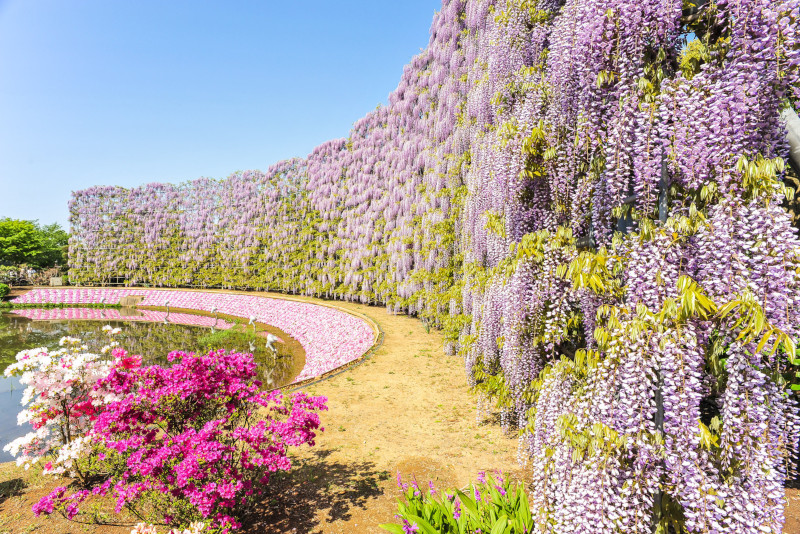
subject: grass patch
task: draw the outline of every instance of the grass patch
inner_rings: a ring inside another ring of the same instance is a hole
[[[242,324],[237,322],[230,329],[213,332],[198,338],[197,342],[200,346],[199,348],[206,351],[222,349],[230,350],[233,347],[246,347],[259,341],[263,341],[263,339],[248,329],[245,328]]]

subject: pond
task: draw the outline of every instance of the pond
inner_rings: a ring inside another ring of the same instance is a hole
[[[92,352],[99,352],[101,347],[107,344],[108,336],[101,330],[106,324],[122,330],[115,338],[129,353],[142,355],[144,365],[156,364],[168,366],[167,353],[173,350],[205,352],[211,347],[252,353],[258,365],[259,377],[265,388],[271,389],[289,384],[299,375],[305,363],[305,354],[299,343],[285,334],[269,326],[259,325],[259,337],[269,332],[281,339],[275,343],[276,352],[268,351],[264,337],[252,338],[252,327],[239,325],[230,330],[232,318],[219,318],[183,313],[168,315],[164,311],[72,308],[68,309],[22,309],[0,314],[0,462],[11,461],[14,457],[1,449],[9,442],[31,431],[30,425],[17,426],[17,417],[24,388],[17,377],[5,377],[2,373],[8,365],[16,361],[16,354],[23,350],[38,347],[58,348],[60,339],[65,336],[81,338]]]

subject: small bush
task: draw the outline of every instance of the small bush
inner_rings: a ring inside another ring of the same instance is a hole
[[[4,283],[0,283],[0,298],[2,298],[8,295],[10,291],[10,289],[8,285]]]
[[[60,342],[62,348],[52,352],[43,347],[23,351],[17,354],[15,363],[6,367],[5,376],[19,376],[22,384],[27,387],[23,403],[29,400],[28,406],[21,411],[18,417],[18,422],[29,422],[35,430],[7,444],[3,449],[16,457],[17,464],[27,468],[43,460],[43,472],[47,474],[75,476],[85,481],[88,473],[80,460],[90,453],[91,444],[87,436],[104,398],[114,392],[96,387],[98,380],[106,377],[115,365],[131,365],[131,360],[109,359],[102,355],[86,353],[86,348],[79,338],[63,337]],[[113,349],[113,336],[120,331],[107,326],[103,329],[111,335],[110,344],[103,352]],[[123,355],[121,351],[113,354]]]
[[[403,492],[405,502],[399,501],[399,513],[396,517],[401,518],[402,524],[384,524],[379,527],[395,534],[421,533],[426,534],[473,534],[480,533],[525,534],[533,531],[533,521],[525,491],[521,483],[513,485],[498,472],[495,476],[479,473],[477,485],[471,485],[467,493],[457,490],[447,491],[440,495],[432,483],[425,489],[419,487],[415,481],[410,484],[403,483],[398,472],[398,484]]]
[[[50,354],[44,349],[22,352],[6,374],[19,374],[39,380],[32,384],[35,402],[23,412],[25,420],[32,421],[38,430],[6,447],[15,455],[23,453],[17,461],[28,464],[50,457],[44,472],[79,476],[78,492],[61,485],[33,506],[35,515],[59,513],[72,520],[83,502],[92,495],[114,496],[118,513],[125,507],[139,517],[182,528],[192,524],[195,531],[226,532],[237,527],[264,490],[272,473],[291,469],[288,448],[313,443],[317,432],[322,431],[318,412],[327,409],[325,398],[296,393],[285,399],[279,391],[261,392],[252,355],[218,351],[203,355],[181,352],[170,352],[171,367],[141,367],[141,357],[128,355],[121,347],[105,347],[103,353],[111,350],[114,359],[108,360],[97,354],[87,354],[79,339],[64,338],[73,349]],[[147,532],[150,527],[142,522],[140,531]],[[61,374],[49,375],[55,368]]]
[[[325,398],[296,393],[285,400],[279,391],[261,392],[256,378],[256,366],[251,355],[218,351],[202,355],[180,352],[170,352],[169,359],[175,363],[170,369],[156,366],[127,370],[116,368],[98,385],[114,390],[122,398],[110,404],[99,416],[93,432],[109,451],[111,474],[99,487],[99,493],[117,495],[117,513],[125,506],[143,511],[149,507],[151,514],[173,527],[204,520],[222,531],[241,526],[238,519],[247,513],[255,498],[263,492],[273,471],[289,471],[291,463],[287,455],[289,446],[312,445],[321,424],[317,411],[327,409]],[[259,409],[267,410],[259,416]]]

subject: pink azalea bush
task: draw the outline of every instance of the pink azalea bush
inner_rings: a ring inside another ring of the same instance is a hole
[[[326,409],[325,398],[296,393],[284,401],[280,391],[261,392],[256,378],[256,366],[250,354],[230,353],[220,350],[204,355],[173,351],[168,358],[175,363],[170,369],[156,366],[127,370],[116,368],[97,385],[115,392],[122,398],[108,405],[98,418],[92,433],[104,443],[111,456],[112,475],[95,489],[99,494],[114,494],[119,512],[124,506],[133,507],[144,497],[159,509],[166,524],[178,525],[202,518],[225,530],[239,526],[237,519],[264,489],[272,473],[279,470],[288,471],[292,465],[286,453],[290,446],[313,445],[317,430],[321,430],[318,411]],[[266,416],[259,415],[259,408],[266,408]]]
[[[32,422],[36,431],[14,442],[7,449],[22,455],[18,461],[29,465],[49,456],[45,473],[79,475],[81,490],[70,492],[66,486],[58,487],[32,507],[35,515],[60,513],[72,520],[78,513],[82,503],[92,495],[110,496],[116,500],[116,513],[126,508],[141,516],[149,516],[178,529],[190,524],[189,532],[210,531],[227,532],[240,526],[239,520],[265,488],[273,472],[290,470],[288,447],[312,444],[321,428],[318,412],[327,409],[325,398],[296,393],[286,398],[278,391],[261,392],[253,355],[212,351],[205,355],[175,351],[167,356],[174,365],[141,367],[141,358],[109,344],[101,353],[111,352],[111,358],[87,353],[80,340],[65,338],[64,343],[73,347],[49,354],[44,348],[21,352],[8,374],[21,374],[23,383],[28,384],[25,402],[32,401],[23,411],[19,420]],[[140,530],[153,527],[142,522]]]

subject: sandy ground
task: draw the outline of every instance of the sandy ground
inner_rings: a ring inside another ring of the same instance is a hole
[[[398,493],[395,478],[398,471],[406,478],[413,476],[422,484],[432,479],[438,487],[462,487],[475,478],[477,471],[500,469],[516,478],[530,478],[516,462],[517,440],[504,434],[496,424],[476,422],[475,399],[467,387],[462,358],[446,356],[442,350],[442,336],[436,331],[426,332],[421,323],[413,318],[388,314],[385,309],[349,303],[326,303],[365,315],[377,322],[385,336],[383,344],[365,363],[327,380],[302,388],[311,394],[328,396],[330,410],[322,415],[326,429],[315,446],[295,453],[292,474],[275,479],[257,514],[248,522],[247,533],[385,533],[376,525],[393,521]],[[82,525],[54,518],[33,518],[29,507],[56,482],[31,473],[24,474],[12,464],[0,464],[0,533],[129,533],[130,527]],[[800,490],[787,490],[788,502],[786,532],[800,534]]]

